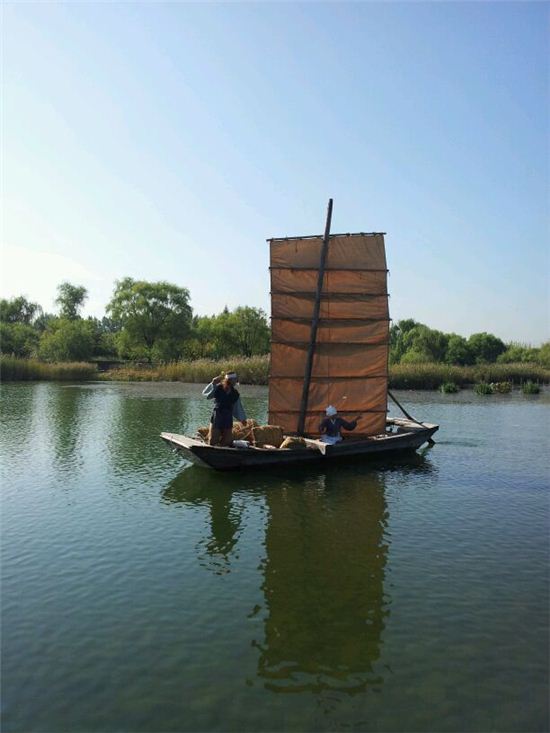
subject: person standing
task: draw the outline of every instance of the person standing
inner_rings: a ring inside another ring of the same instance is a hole
[[[244,426],[246,422],[246,415],[237,389],[238,377],[235,372],[227,372],[224,377],[215,377],[204,389],[202,393],[206,398],[214,400],[214,406],[210,420],[209,445],[219,445],[227,447],[231,446],[232,440],[233,419],[239,420]]]

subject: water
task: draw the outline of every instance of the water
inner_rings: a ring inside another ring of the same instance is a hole
[[[207,421],[208,407],[196,385],[116,384],[62,385],[46,383],[3,385],[2,569],[3,732],[27,732],[359,730],[367,731],[548,731],[548,439],[550,394],[481,397],[471,394],[400,393],[398,397],[415,415],[442,425],[434,449],[404,462],[311,468],[278,473],[220,474],[186,464],[157,438],[161,430],[186,432]],[[266,390],[244,387],[244,400],[251,416],[266,420]]]

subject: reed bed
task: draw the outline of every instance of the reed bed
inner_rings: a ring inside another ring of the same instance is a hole
[[[57,363],[47,363],[32,359],[23,359],[11,356],[0,355],[0,380],[6,381],[86,381],[97,378],[97,367],[88,363],[77,362]]]
[[[87,363],[47,363],[32,359],[21,359],[10,356],[0,356],[1,377],[3,381],[32,380],[86,381],[92,379],[119,381],[175,381],[206,384],[216,375],[232,370],[237,372],[242,384],[267,385],[269,370],[269,355],[250,357],[234,357],[219,361],[207,359],[174,362],[155,366],[139,365],[127,366],[100,373],[95,366]],[[390,367],[390,388],[401,389],[436,390],[445,386],[445,391],[450,391],[448,384],[463,387],[481,383],[508,383],[521,386],[528,382],[539,385],[550,383],[550,370],[539,365],[522,363],[463,366],[435,364],[398,364]]]
[[[479,383],[499,383],[508,382],[516,385],[520,385],[527,381],[545,384],[550,383],[550,370],[535,364],[520,363],[516,364],[488,364],[469,366],[435,364],[401,364],[390,366],[390,388],[427,390],[438,389],[445,383],[452,383],[461,387]]]
[[[180,361],[152,367],[125,367],[109,371],[100,375],[101,379],[121,381],[178,381],[192,383],[208,383],[215,376],[227,371],[236,371],[242,384],[263,385],[267,384],[269,368],[269,355],[248,357],[234,357],[221,361],[202,359],[191,361]]]

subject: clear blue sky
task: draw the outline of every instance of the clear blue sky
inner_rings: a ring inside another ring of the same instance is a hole
[[[190,288],[194,310],[202,315],[244,303],[269,309],[267,237],[322,232],[328,196],[335,198],[333,231],[387,231],[392,318],[414,317],[434,327],[466,334],[487,329],[505,338],[537,343],[548,338],[549,48],[547,3],[202,3],[3,3],[3,295],[25,294],[52,310],[56,285],[65,278],[88,287],[90,296],[87,312],[101,315],[117,278],[165,279]]]

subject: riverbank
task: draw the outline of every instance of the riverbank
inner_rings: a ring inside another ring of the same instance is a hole
[[[269,369],[269,357],[265,355],[247,358],[236,358],[220,361],[205,359],[187,362],[177,362],[154,366],[136,365],[98,372],[96,367],[87,363],[64,363],[52,364],[30,359],[20,359],[4,356],[0,358],[1,377],[3,381],[81,381],[98,380],[132,382],[167,382],[208,383],[214,375],[226,370],[235,370],[242,384],[267,385]],[[517,363],[513,364],[488,364],[469,366],[435,364],[398,364],[390,367],[390,388],[431,390],[440,388],[442,384],[451,383],[459,387],[465,387],[484,382],[509,382],[517,386],[529,381],[541,384],[550,384],[550,370],[538,364]]]

